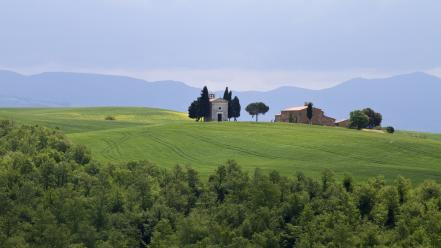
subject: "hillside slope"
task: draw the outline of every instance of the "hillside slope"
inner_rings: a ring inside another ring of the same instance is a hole
[[[290,124],[272,123],[197,123],[186,119],[185,114],[163,110],[140,108],[87,108],[83,109],[0,109],[0,119],[11,119],[21,123],[30,123],[58,127],[66,132],[74,142],[85,144],[91,148],[95,157],[104,162],[118,162],[132,160],[149,160],[163,167],[172,167],[177,164],[190,165],[200,171],[202,175],[207,175],[219,165],[230,159],[234,159],[245,169],[250,171],[257,167],[266,170],[276,169],[286,175],[294,175],[298,170],[315,177],[327,167],[341,176],[346,172],[357,178],[365,178],[381,174],[391,179],[401,175],[412,178],[416,183],[429,178],[441,181],[441,141],[408,133],[394,135],[325,127]],[[104,118],[109,115],[116,117],[116,121],[105,121]]]
[[[243,110],[249,102],[262,101],[270,106],[269,112],[260,119],[268,121],[273,119],[275,114],[285,107],[301,105],[306,101],[313,101],[317,107],[322,108],[328,115],[339,119],[347,117],[350,111],[358,108],[371,107],[384,114],[384,125],[394,125],[397,129],[433,132],[441,132],[441,116],[436,113],[441,113],[441,98],[437,97],[441,89],[441,78],[422,73],[413,73],[382,79],[353,79],[331,88],[322,90],[311,90],[293,87],[282,87],[271,91],[263,92],[254,91],[234,92],[241,99],[242,113],[240,120],[248,120],[252,118]],[[189,104],[199,95],[200,89],[189,86],[181,82],[170,81],[150,82],[129,77],[91,74],[54,72],[29,76],[25,76],[12,72],[0,70],[0,107],[55,107],[132,106],[145,106],[183,111],[187,110]],[[233,90],[235,85],[229,85]],[[218,92],[219,97],[224,92]]]

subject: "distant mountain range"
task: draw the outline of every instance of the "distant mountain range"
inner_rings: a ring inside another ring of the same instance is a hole
[[[233,87],[233,94],[240,98],[242,106],[242,115],[241,120],[251,120],[250,116],[243,110],[249,102],[262,101],[270,106],[270,111],[261,119],[269,121],[283,108],[301,105],[306,101],[312,101],[315,106],[323,109],[327,115],[338,119],[347,118],[350,111],[361,108],[370,107],[383,114],[385,125],[392,125],[399,129],[434,132],[441,132],[441,79],[425,73],[414,73],[379,79],[368,79],[358,78],[347,81],[331,88],[320,90],[312,90],[294,87],[283,87],[264,92],[254,91],[235,92]],[[149,82],[128,77],[77,73],[51,72],[28,76],[21,75],[14,72],[0,70],[0,107],[75,107],[98,106],[144,106],[162,108],[180,111],[186,111],[188,106],[200,93],[200,89],[189,86],[182,82],[168,81]],[[218,92],[218,97],[223,94]]]

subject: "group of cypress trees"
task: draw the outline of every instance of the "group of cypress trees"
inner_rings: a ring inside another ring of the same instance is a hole
[[[210,115],[210,104],[208,88],[205,85],[203,89],[202,89],[200,97],[197,98],[197,100],[193,101],[189,107],[188,111],[189,115],[189,117],[198,121],[202,119],[206,120]]]
[[[237,121],[237,118],[240,117],[241,107],[240,102],[238,97],[236,95],[233,99],[232,96],[232,91],[229,90],[228,87],[225,88],[223,99],[224,99],[228,101],[228,119],[234,118],[234,121]]]
[[[208,89],[205,85],[203,89],[202,89],[200,97],[197,98],[197,100],[193,101],[189,107],[188,110],[189,117],[196,120],[196,121],[200,121],[201,119],[205,120],[210,117],[210,104],[209,93]],[[240,117],[241,107],[240,102],[238,97],[236,96],[232,99],[232,91],[229,91],[228,87],[226,87],[223,98],[228,101],[228,119],[234,118],[234,121],[237,121],[237,118]]]

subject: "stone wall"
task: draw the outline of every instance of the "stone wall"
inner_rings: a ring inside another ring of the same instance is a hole
[[[209,121],[218,121],[218,114],[222,114],[222,121],[228,121],[228,101],[221,99],[217,99],[210,102],[211,111],[211,115],[209,119]]]

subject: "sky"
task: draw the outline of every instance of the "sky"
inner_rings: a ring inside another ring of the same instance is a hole
[[[0,69],[8,69],[27,74],[55,71],[86,72],[132,76],[150,81],[163,80],[178,80],[194,86],[207,85],[213,89],[221,89],[227,85],[236,90],[266,90],[286,85],[315,89],[327,88],[354,77],[384,77],[410,72],[421,71],[441,76],[441,1],[436,0],[262,0],[39,0],[0,0]]]

